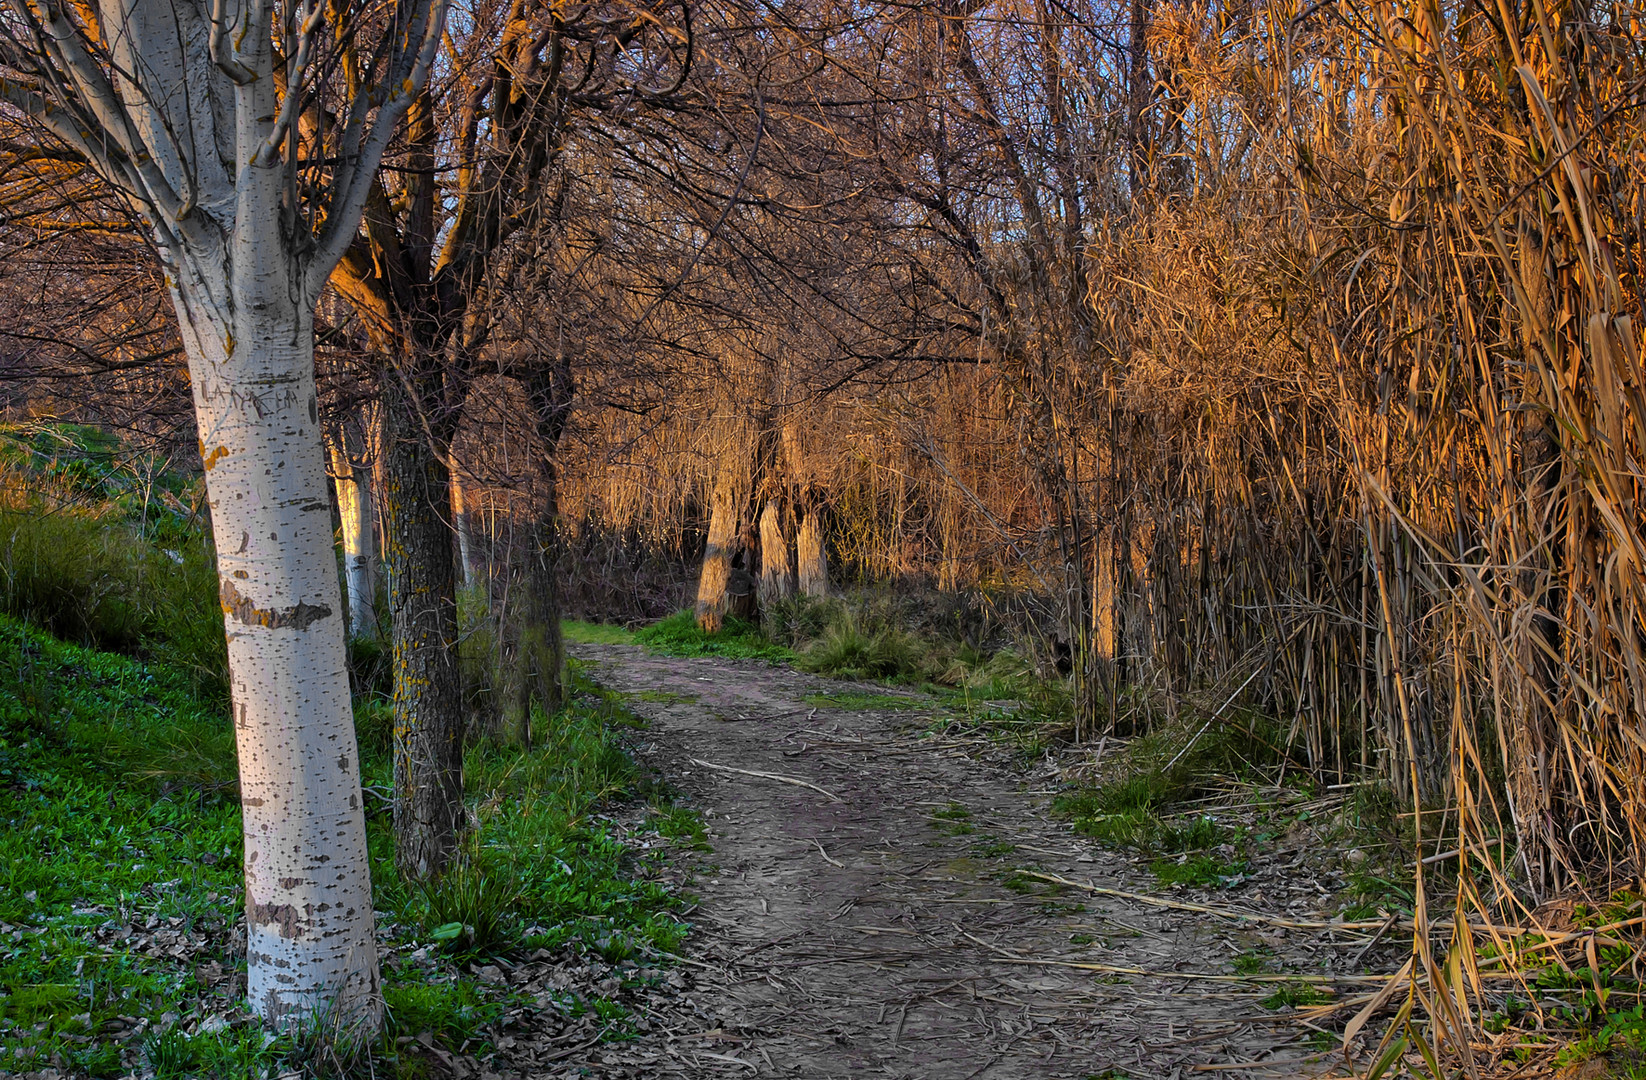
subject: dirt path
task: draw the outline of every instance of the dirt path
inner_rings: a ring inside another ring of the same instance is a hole
[[[931,731],[931,702],[911,696],[911,708],[840,708],[815,696],[883,694],[878,688],[829,681],[754,662],[654,657],[628,646],[578,645],[573,649],[603,685],[630,696],[631,707],[651,721],[642,753],[704,816],[713,852],[704,856],[693,890],[701,897],[688,963],[690,1012],[659,1017],[644,1037],[597,1053],[584,1067],[599,1076],[903,1077],[924,1080],[1185,1076],[1221,1065],[1212,1075],[1255,1077],[1314,1075],[1324,1070],[1292,1025],[1261,1008],[1252,987],[1174,975],[1125,976],[1058,965],[1081,962],[1153,972],[1225,973],[1251,936],[1214,919],[1010,878],[1014,869],[1033,869],[1124,889],[1137,884],[1112,877],[1111,859],[1048,817],[1049,792],[1026,790],[1021,776],[988,764]]]

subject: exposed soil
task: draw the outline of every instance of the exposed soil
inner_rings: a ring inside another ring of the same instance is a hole
[[[577,1073],[606,1077],[679,1076],[903,1077],[924,1080],[1183,1076],[1206,1071],[1237,1077],[1321,1075],[1333,1062],[1295,1021],[1259,1006],[1266,988],[1227,980],[1232,957],[1255,942],[1253,931],[1207,916],[1013,876],[1025,869],[1124,890],[1145,888],[1123,860],[1074,835],[1048,813],[1051,794],[1021,770],[979,757],[975,746],[933,730],[931,701],[909,694],[910,708],[851,709],[807,704],[807,694],[885,692],[754,662],[656,657],[629,646],[579,645],[572,650],[650,722],[640,754],[704,816],[713,851],[700,857],[691,889],[700,899],[678,999],[652,1013],[641,1037],[565,1061]],[[1264,938],[1283,958],[1295,943]],[[1149,974],[1080,969],[1070,964],[1132,969]]]

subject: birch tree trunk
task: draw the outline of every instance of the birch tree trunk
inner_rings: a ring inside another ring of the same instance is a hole
[[[377,572],[375,521],[370,470],[356,465],[345,446],[334,442],[330,448],[341,530],[349,635],[374,640],[380,635],[376,608]]]
[[[313,375],[311,312],[297,306],[274,274],[257,296],[237,287],[229,334],[217,334],[199,296],[174,292],[189,362],[218,558],[221,602],[226,628],[243,813],[249,998],[253,1008],[272,1024],[326,1010],[346,1024],[375,1030],[380,1018],[373,912],[357,751],[348,683],[341,596],[333,552],[329,502]]]
[[[319,1014],[338,1035],[374,1033],[381,1021],[370,877],[346,661],[345,630],[315,384],[313,314],[323,284],[357,231],[370,185],[398,121],[421,90],[443,35],[444,0],[402,0],[371,13],[379,38],[355,39],[357,8],[341,0],[320,14],[304,0],[288,6],[272,0],[109,0],[67,5],[8,0],[0,24],[0,100],[54,143],[50,152],[87,165],[152,229],[188,361],[217,556],[239,763],[244,836],[249,1004],[276,1027]],[[370,72],[331,100],[349,120],[322,133],[302,132],[300,103],[319,100],[327,72],[357,66],[356,45],[372,53]],[[345,62],[311,65],[320,32],[329,20]]]

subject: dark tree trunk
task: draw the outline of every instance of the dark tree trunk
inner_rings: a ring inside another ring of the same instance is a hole
[[[405,877],[420,881],[439,875],[450,858],[464,822],[462,772],[464,717],[454,573],[453,533],[443,513],[450,506],[449,475],[444,457],[431,447],[400,382],[391,374],[383,380],[382,447],[379,454],[381,511],[385,537],[383,558],[392,628],[396,866]]]
[[[558,579],[560,558],[556,451],[571,411],[575,386],[568,360],[561,358],[537,367],[523,380],[540,458],[539,491],[531,502],[530,521],[513,525],[518,531],[511,546],[509,600],[503,615],[500,685],[508,733],[524,745],[531,745],[534,706],[550,717],[565,704],[565,658]]]
[[[551,518],[519,524],[511,546],[507,600],[502,606],[499,684],[504,735],[526,746],[531,746],[534,706],[550,717],[564,704],[564,645],[560,619],[557,534]]]

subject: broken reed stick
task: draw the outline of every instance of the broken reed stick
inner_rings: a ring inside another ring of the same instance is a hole
[[[1505,839],[1500,837],[1489,839],[1483,844],[1470,844],[1466,846],[1470,853],[1485,858],[1489,857],[1487,849],[1494,846],[1501,848],[1505,843]],[[1423,865],[1428,866],[1457,857],[1463,852],[1464,848],[1460,847],[1425,857],[1421,861]]]
[[[1334,922],[1321,920],[1294,920],[1233,909],[1226,909],[1135,893],[1072,880],[1053,874],[1021,869],[1014,872],[1018,875],[1060,884],[1098,894],[1134,901],[1148,905],[1211,915],[1233,921],[1250,921],[1289,929],[1347,931],[1378,929],[1385,931],[1390,927],[1388,920]],[[1542,936],[1545,941],[1528,946],[1532,950],[1592,936],[1599,944],[1618,945],[1623,942],[1601,936],[1613,931],[1646,924],[1646,915],[1594,927],[1570,931],[1557,931],[1534,927],[1507,926],[1474,922],[1465,924],[1472,933],[1495,934],[1507,937]],[[1455,920],[1439,920],[1426,923],[1431,929],[1450,930],[1456,927]],[[1392,924],[1404,930],[1415,929],[1414,920],[1406,919]]]
[[[1077,888],[1097,894],[1135,901],[1147,905],[1213,915],[1233,921],[1249,921],[1291,929],[1309,930],[1326,929],[1349,931],[1382,927],[1385,920],[1333,923],[1318,921],[1300,921],[1229,909],[1219,909],[1204,905],[1152,896],[1075,881],[1053,874],[1027,870],[1016,870],[1020,876],[1038,879]]]
[[[736,768],[689,757],[690,763],[712,770],[770,780],[810,789],[823,795],[832,801],[843,801],[837,796],[825,789],[808,781],[780,774]]]
[[[1266,1061],[1218,1064],[1200,1064],[1191,1066],[1190,1072],[1211,1072],[1256,1069],[1275,1068],[1320,1062],[1329,1055],[1323,1053],[1308,1056]]]

